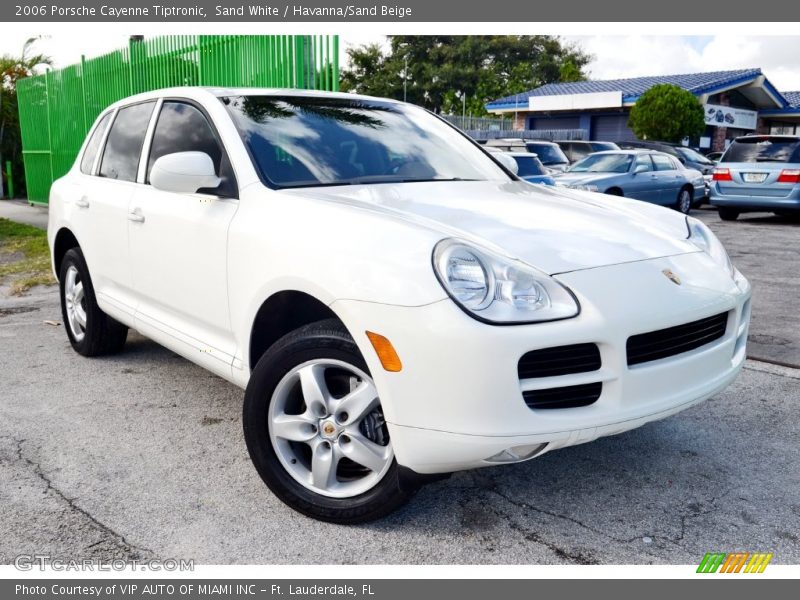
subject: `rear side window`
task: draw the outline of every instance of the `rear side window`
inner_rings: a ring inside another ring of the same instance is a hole
[[[645,167],[645,171],[652,171],[653,167],[652,162],[649,155],[645,154],[641,154],[636,156],[635,164],[636,168],[643,166]]]
[[[80,165],[80,169],[82,173],[91,175],[93,166],[105,132],[111,117],[111,113],[107,113],[102,118],[92,133],[85,150]]]
[[[544,165],[569,163],[569,161],[563,151],[556,144],[547,144],[527,143],[526,148],[528,152],[535,153]]]
[[[217,175],[223,179],[222,185],[213,192],[217,194],[230,197],[235,195],[235,185],[232,170],[221,144],[206,117],[199,109],[185,102],[170,101],[163,104],[156,125],[151,146],[145,182],[150,182],[150,173],[155,162],[159,158],[168,154],[192,151],[204,152],[211,157]]]
[[[518,166],[518,171],[517,175],[521,177],[546,175],[546,172],[541,162],[536,157],[530,156],[513,156]]]
[[[757,136],[750,138],[735,139],[722,158],[721,162],[742,162],[746,163],[753,162],[800,162],[800,140],[789,138]]]
[[[124,181],[135,181],[137,174],[141,152],[149,121],[155,102],[145,102],[120,109],[112,125],[106,143],[99,172],[99,176]]]
[[[664,171],[673,170],[677,169],[677,167],[670,157],[662,155],[657,154],[653,154],[651,157],[655,167],[655,171]]]

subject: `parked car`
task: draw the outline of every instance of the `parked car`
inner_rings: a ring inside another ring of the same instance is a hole
[[[595,152],[620,149],[618,145],[612,142],[598,141],[567,140],[563,141],[555,141],[567,157],[572,164]]]
[[[711,205],[718,207],[720,218],[724,220],[736,220],[742,212],[769,211],[779,214],[800,215],[800,137],[784,135],[749,135],[734,139],[714,170],[710,196]]]
[[[555,185],[555,180],[546,167],[541,163],[536,154],[524,152],[511,152],[509,154],[517,164],[517,169],[516,174],[522,179],[530,183],[536,184]]]
[[[617,142],[621,149],[649,149],[668,154],[676,158],[689,169],[694,169],[705,175],[709,175],[713,172],[714,163],[707,157],[689,147],[663,142],[639,141],[628,141],[624,142]]]
[[[540,161],[550,170],[554,173],[564,172],[570,164],[569,160],[559,146],[555,143],[547,141],[516,138],[503,138],[501,139],[491,139],[487,141],[486,145],[492,147],[496,147],[509,152],[527,152],[536,154]]]
[[[724,153],[725,152],[716,151],[712,151],[714,152],[709,152],[705,155],[708,160],[712,161],[712,163],[716,164],[721,158]]]
[[[594,153],[575,164],[565,173],[557,177],[555,184],[571,188],[628,197],[665,206],[669,206],[685,214],[689,213],[694,202],[699,201],[705,194],[705,183],[703,177],[699,172],[687,169],[673,157],[662,153],[645,150],[620,150]]]
[[[145,93],[116,102],[99,116],[70,171],[52,185],[48,234],[66,334],[75,351],[87,357],[120,352],[130,327],[244,389],[243,434],[255,469],[279,499],[308,516],[339,523],[363,522],[393,512],[423,481],[457,470],[523,461],[560,448],[628,430],[680,411],[715,394],[732,382],[745,360],[751,289],[712,232],[700,221],[641,202],[527,184],[507,171],[459,131],[415,105],[349,94],[259,89],[213,89],[186,87]],[[93,374],[120,363],[94,364]],[[141,452],[168,452],[155,444]]]

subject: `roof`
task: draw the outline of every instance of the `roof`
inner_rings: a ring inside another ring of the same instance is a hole
[[[110,107],[116,107],[138,102],[165,97],[177,96],[199,101],[224,96],[253,95],[265,95],[337,98],[351,100],[376,100],[396,104],[402,104],[396,100],[342,92],[331,92],[327,91],[283,88],[247,87],[233,87],[229,88],[206,86],[179,86],[152,90],[126,97],[111,104]]]
[[[763,75],[760,68],[687,74],[653,76],[622,79],[583,81],[579,82],[546,84],[530,91],[505,97],[486,104],[488,110],[521,106],[528,107],[528,98],[539,96],[568,95],[621,91],[623,103],[635,102],[646,90],[658,84],[671,84],[676,85],[696,95],[706,94],[741,83],[745,83]]]
[[[781,92],[782,96],[786,99],[790,107],[795,108],[800,108],[800,91],[789,91],[785,92]]]

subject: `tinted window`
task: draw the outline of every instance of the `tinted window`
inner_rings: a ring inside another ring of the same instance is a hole
[[[92,168],[104,134],[110,120],[111,113],[107,113],[102,118],[93,132],[87,144],[81,161],[80,168],[81,172],[88,174],[92,174]]]
[[[585,145],[579,144],[572,144],[570,148],[571,148],[571,160],[576,161],[582,159],[593,152]]]
[[[637,169],[641,166],[646,167],[645,171],[652,171],[653,169],[652,162],[649,155],[644,154],[642,155],[637,155],[635,163]]]
[[[147,102],[123,108],[119,110],[111,128],[106,144],[99,172],[99,176],[126,181],[135,181],[138,169],[139,161],[147,126],[154,106],[154,102]]]
[[[508,175],[464,135],[429,113],[416,107],[386,101],[327,97],[254,95],[220,98],[232,117],[263,179],[274,186],[287,187],[373,183],[392,183],[409,181],[508,180]]]
[[[593,151],[616,150],[620,148],[615,143],[609,142],[591,142],[587,144],[592,148]]]
[[[213,193],[225,196],[234,196],[236,188],[232,170],[221,144],[206,117],[200,110],[189,104],[181,102],[165,102],[162,106],[153,135],[146,174],[146,183],[150,182],[150,173],[156,160],[164,155],[181,152],[194,151],[204,152],[211,157],[216,173],[224,181]]]
[[[722,162],[800,162],[800,139],[758,136],[753,136],[749,138],[741,138],[734,141],[723,156]]]
[[[652,154],[651,157],[655,167],[655,171],[666,171],[678,169],[676,165],[670,158],[670,157],[658,154]]]
[[[633,155],[629,154],[593,154],[574,164],[569,170],[569,172],[599,172],[622,173],[627,173],[634,159]]]
[[[694,150],[690,148],[683,147],[679,147],[675,149],[685,160],[701,164],[708,165],[713,165],[713,163],[705,156]]]
[[[530,156],[513,156],[518,166],[518,171],[517,175],[521,177],[546,175],[546,172],[541,162],[536,157]]]
[[[548,144],[530,143],[526,143],[527,152],[535,153],[539,159],[544,165],[563,164],[570,162],[563,151],[556,144]]]

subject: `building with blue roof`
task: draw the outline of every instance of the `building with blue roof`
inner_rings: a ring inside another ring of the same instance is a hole
[[[571,130],[572,135],[579,132],[582,138],[609,141],[628,141],[637,139],[627,125],[629,111],[643,93],[657,84],[674,84],[694,94],[704,106],[707,128],[700,140],[700,147],[707,150],[724,148],[731,139],[751,132],[776,133],[800,133],[800,92],[779,92],[758,67],[726,71],[547,84],[524,93],[507,96],[488,103],[485,107],[489,112],[515,118],[515,128],[542,132]]]

